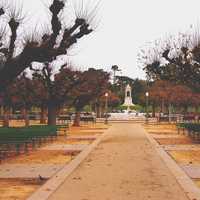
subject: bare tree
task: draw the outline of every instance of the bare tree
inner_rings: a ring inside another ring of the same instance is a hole
[[[199,35],[198,31],[193,33],[179,33],[177,37],[173,37],[171,36],[164,41],[160,40],[160,42],[150,46],[149,50],[142,50],[139,56],[139,61],[142,61],[144,65],[144,69],[149,77],[154,80],[167,80],[172,81],[176,83],[188,85],[188,86],[194,88],[192,89],[198,90],[200,83],[200,56],[199,45],[200,47],[199,39]]]
[[[8,24],[2,26],[0,33],[0,66],[0,91],[4,90],[5,87],[11,82],[28,67],[31,66],[31,62],[49,63],[55,60],[57,56],[67,54],[67,50],[81,38],[91,33],[93,30],[90,25],[91,20],[93,20],[96,7],[91,11],[89,15],[82,11],[84,14],[82,18],[81,15],[77,15],[77,16],[72,26],[63,29],[62,23],[60,18],[60,14],[65,8],[66,1],[62,0],[53,0],[49,8],[51,15],[51,33],[47,32],[47,33],[42,34],[41,40],[37,39],[34,39],[31,35],[25,40],[24,45],[22,50],[19,54],[15,55],[16,48],[16,42],[18,38],[17,31],[24,18],[22,15],[21,9],[17,10],[16,7],[12,9],[8,12],[8,9],[3,6],[0,7],[0,18],[4,16],[9,17]],[[7,33],[9,27],[11,33],[9,40],[8,45],[4,44],[3,41],[4,33]],[[89,20],[86,18],[89,17]],[[8,25],[8,29],[6,26]]]

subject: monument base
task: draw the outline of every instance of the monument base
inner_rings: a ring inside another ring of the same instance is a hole
[[[135,106],[132,101],[132,94],[131,96],[132,90],[129,84],[128,84],[125,91],[125,95],[124,104],[121,106],[124,106],[128,108],[125,110],[130,111],[134,111],[130,108],[134,106]]]

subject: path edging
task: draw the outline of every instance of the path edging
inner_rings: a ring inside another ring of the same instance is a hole
[[[86,159],[88,155],[92,152],[93,149],[97,147],[99,143],[100,143],[107,133],[108,128],[104,133],[100,136],[91,144],[79,154],[69,163],[60,170],[50,179],[42,186],[30,196],[27,200],[48,200],[49,198],[59,187],[66,179],[82,162],[82,161]]]
[[[200,190],[195,184],[188,176],[178,165],[165,151],[150,134],[149,135],[145,129],[145,133],[147,137],[150,142],[154,147],[156,151],[162,159],[172,173],[175,177],[177,181],[180,185],[190,200],[200,200]]]

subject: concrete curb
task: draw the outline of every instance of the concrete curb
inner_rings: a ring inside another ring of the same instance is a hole
[[[86,159],[88,155],[92,152],[93,149],[95,149],[105,136],[107,134],[107,130],[91,144],[84,150],[78,155],[75,158],[75,159],[65,166],[59,171],[50,179],[34,193],[28,198],[26,199],[29,200],[48,200],[49,198],[67,178],[82,162],[82,161]]]
[[[200,190],[195,184],[188,176],[178,165],[165,151],[154,139],[155,138],[151,137],[145,130],[145,133],[148,139],[164,162],[175,177],[177,181],[180,185],[190,200],[200,200]]]

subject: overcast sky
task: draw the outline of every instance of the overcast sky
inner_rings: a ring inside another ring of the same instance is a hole
[[[163,38],[167,35],[188,30],[191,24],[196,25],[199,23],[200,14],[199,12],[200,4],[199,0],[167,0],[118,0],[102,0],[100,10],[97,16],[102,19],[100,24],[96,31],[90,36],[80,41],[69,53],[69,59],[76,65],[83,68],[92,67],[104,68],[106,70],[110,71],[112,65],[118,65],[122,71],[121,74],[135,78],[145,78],[145,74],[139,67],[137,61],[137,54],[140,49],[144,47],[146,43],[159,38]],[[35,20],[39,23],[46,20],[47,16],[41,13],[44,13],[45,5],[47,0],[36,0],[32,1],[28,0],[22,0],[24,4],[24,9],[29,12],[29,17],[31,20]],[[95,2],[95,0],[91,0],[91,2]]]

